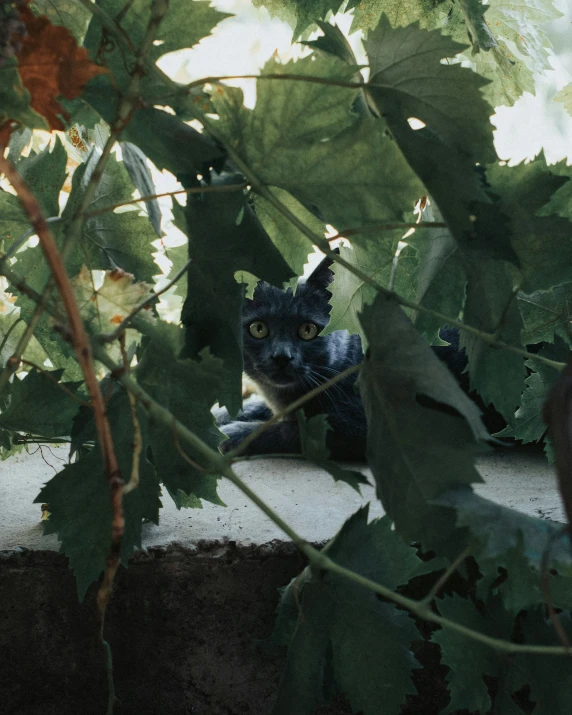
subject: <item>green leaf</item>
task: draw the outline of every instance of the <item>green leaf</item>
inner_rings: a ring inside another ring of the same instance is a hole
[[[66,172],[67,154],[60,139],[57,135],[51,150],[49,144],[41,153],[31,153],[28,157],[22,158],[18,164],[18,171],[34,191],[34,195],[38,201],[44,217],[53,217],[59,215],[59,195],[66,178]]]
[[[196,45],[203,38],[209,36],[215,25],[230,15],[214,9],[209,2],[198,0],[191,2],[187,0],[171,0],[168,11],[159,25],[150,55],[150,61],[155,62],[164,54]],[[111,17],[121,16],[121,28],[129,38],[136,51],[140,47],[144,38],[151,15],[151,6],[148,0],[135,0],[126,7],[123,0],[101,0],[99,7]],[[121,44],[115,44],[106,51],[105,56],[106,64],[114,78],[115,85],[123,92],[129,83],[131,66],[135,59]],[[84,45],[92,55],[96,54],[104,39],[102,27],[97,17],[93,16],[85,38]],[[160,86],[155,77],[150,73],[142,78],[142,93],[146,97],[165,95],[165,88]]]
[[[121,142],[122,156],[125,167],[134,185],[138,190],[141,196],[151,196],[157,193],[152,177],[150,169],[147,163],[145,154],[135,145],[128,142]],[[161,224],[161,210],[157,199],[150,199],[145,202],[148,215],[152,225],[158,237],[162,237]]]
[[[488,559],[503,556],[507,550],[520,548],[530,563],[540,571],[543,555],[548,544],[553,539],[550,554],[553,561],[569,565],[572,561],[567,541],[560,539],[555,540],[556,535],[561,532],[561,525],[542,519],[529,516],[481,497],[465,487],[458,487],[441,495],[432,501],[438,505],[454,508],[457,513],[457,526],[469,528],[472,534],[479,544],[481,557]]]
[[[411,680],[411,669],[418,667],[410,651],[411,642],[421,637],[410,618],[391,604],[381,603],[373,593],[331,573],[313,576],[309,568],[293,581],[283,594],[278,613],[280,642],[289,641],[287,666],[280,687],[275,715],[284,715],[295,712],[310,715],[330,694],[334,684],[346,694],[354,711],[369,715],[379,713],[379,703],[383,703],[385,713],[397,715],[407,695],[415,693]],[[391,521],[386,517],[367,525],[368,511],[366,506],[351,517],[327,548],[328,555],[337,563],[393,589],[409,580],[417,571],[421,563],[411,547],[407,546],[391,528]]]
[[[322,414],[312,416],[308,420],[302,410],[298,410],[297,416],[300,432],[302,451],[303,456],[317,466],[326,471],[337,481],[344,481],[360,494],[360,484],[369,484],[368,480],[364,475],[357,471],[345,469],[329,459],[330,454],[326,444],[326,435],[331,429],[327,419],[327,415]]]
[[[61,552],[66,554],[75,573],[79,598],[82,600],[89,586],[104,570],[111,546],[111,528],[112,518],[109,488],[104,477],[103,461],[98,446],[78,461],[68,465],[44,486],[35,501],[49,503],[50,517],[44,527],[44,534],[56,533],[61,543]],[[155,470],[142,452],[139,464],[139,486],[123,498],[125,529],[121,544],[121,560],[124,566],[135,547],[141,548],[141,527],[144,519],[158,523],[160,503],[160,489]],[[111,398],[106,409],[114,439],[115,451],[122,477],[127,480],[131,472],[132,461],[133,425],[127,395],[122,391]],[[139,410],[139,421],[146,443],[146,419],[144,411]]]
[[[222,362],[205,351],[200,354],[200,361],[178,359],[183,343],[183,331],[180,327],[160,322],[156,325],[147,325],[144,332],[150,337],[144,344],[136,372],[137,380],[146,391],[209,446],[216,450],[223,437],[222,433],[216,428],[211,408],[217,400],[224,374]],[[179,492],[222,505],[216,491],[217,477],[198,470],[184,458],[179,450],[171,427],[153,422],[149,423],[149,440],[153,460],[159,480],[163,483],[180,509],[182,502],[178,498]],[[201,463],[201,457],[185,444],[180,446],[194,463]]]
[[[476,227],[474,217],[476,204],[487,200],[482,190],[475,164],[494,160],[495,156],[490,118],[494,109],[483,99],[480,89],[486,82],[479,76],[457,63],[443,65],[442,60],[456,55],[465,47],[437,31],[422,30],[416,22],[403,28],[392,28],[384,14],[375,30],[369,33],[365,46],[370,60],[371,74],[367,90],[403,154],[434,200],[457,242],[470,250],[487,248],[497,252],[503,248],[483,239],[476,244],[472,235]],[[409,124],[410,117],[424,122],[424,128],[415,131]]]
[[[316,83],[291,81],[272,82],[259,80],[257,84],[257,103],[254,111],[246,111],[237,100],[237,93],[221,89],[214,102],[221,117],[217,126],[259,178],[267,184],[285,189],[307,208],[340,231],[399,221],[412,212],[415,202],[426,191],[408,166],[395,143],[387,134],[383,120],[363,119],[356,121],[351,109],[356,97],[356,90]],[[265,70],[346,80],[351,69],[342,61],[330,55],[319,54],[313,62],[311,58],[282,66],[269,65]],[[387,233],[368,230],[367,235],[357,234],[356,240],[374,242],[378,237],[387,238]]]
[[[330,301],[332,308],[329,322],[324,334],[339,330],[347,330],[350,334],[361,333],[364,351],[367,347],[367,339],[360,325],[359,316],[364,307],[372,303],[377,293],[376,289],[341,266],[334,265],[335,280],[329,289],[333,295]],[[395,237],[396,231],[386,233],[386,239],[364,244],[355,242],[352,248],[340,247],[340,256],[374,280],[387,288],[389,285],[399,240]],[[416,251],[409,247],[404,247],[399,254],[395,274],[394,290],[401,296],[410,300],[415,300],[415,284],[417,264]]]
[[[527,294],[541,289],[547,290],[558,284],[572,281],[572,244],[570,240],[572,222],[561,216],[543,216],[538,213],[549,201],[558,189],[569,181],[568,177],[548,168],[542,153],[535,160],[512,167],[495,165],[487,168],[487,177],[493,192],[499,196],[498,205],[500,210],[510,218],[511,242],[519,261],[523,279],[520,287]]]
[[[243,191],[233,192],[212,193],[188,195],[186,211],[189,241],[189,258],[193,259],[188,272],[189,291],[183,309],[182,320],[186,328],[186,356],[196,358],[207,345],[212,353],[225,362],[224,383],[220,393],[215,396],[221,405],[226,405],[230,413],[237,414],[242,402],[242,299],[245,287],[234,279],[235,272],[243,270],[280,287],[292,277],[292,271],[256,217]],[[216,184],[241,184],[242,177],[226,174],[220,177]]]
[[[565,283],[554,287],[546,291],[537,291],[528,295],[521,293],[518,297],[518,304],[523,322],[522,340],[524,344],[531,344],[543,342],[553,343],[558,336],[568,343],[572,340],[568,330],[572,320],[572,283]]]
[[[447,707],[442,711],[442,715],[449,715],[462,710],[481,713],[489,712],[491,703],[487,688],[482,678],[483,675],[497,676],[503,666],[504,656],[487,645],[467,637],[456,631],[445,627],[432,635],[431,640],[441,647],[441,661],[451,669],[446,677],[450,693],[450,701]],[[498,603],[489,602],[486,617],[468,600],[457,596],[441,598],[437,602],[437,606],[442,616],[471,629],[492,637],[509,639],[512,628],[512,619],[507,616]]]
[[[152,277],[160,272],[152,256],[155,249],[151,244],[156,238],[156,234],[146,217],[139,215],[139,208],[134,210],[110,211],[87,219],[83,229],[82,238],[67,260],[68,273],[72,276],[78,275],[83,264],[90,269],[112,270],[118,267],[134,275],[140,281],[152,282]],[[88,211],[94,211],[122,201],[131,200],[134,188],[124,164],[112,157],[98,185],[93,201],[89,203]],[[74,215],[98,158],[97,153],[92,153],[87,162],[76,169],[72,182],[72,191],[62,215],[66,219]]]
[[[72,421],[79,408],[78,402],[65,392],[62,387],[75,395],[82,382],[69,382],[59,385],[63,370],[51,371],[49,375],[32,370],[21,380],[15,378],[11,385],[9,406],[0,413],[0,427],[13,431],[29,433],[47,438],[63,437],[70,434]]]
[[[254,196],[253,205],[255,213],[274,244],[280,252],[294,274],[293,278],[289,281],[289,285],[294,288],[298,278],[302,274],[311,248],[311,244],[307,237],[296,227],[267,200],[259,196]],[[326,229],[325,224],[313,215],[286,191],[274,187],[271,192],[314,233],[321,236],[325,235]]]
[[[430,505],[430,501],[443,491],[455,485],[482,481],[472,462],[478,448],[475,439],[487,439],[488,435],[481,422],[478,409],[460,389],[455,379],[420,336],[396,303],[380,294],[372,305],[365,308],[360,318],[370,345],[360,377],[360,387],[368,424],[368,460],[376,480],[377,493],[386,511],[395,522],[396,529],[406,538],[422,538],[426,547],[450,541],[451,515]],[[444,411],[440,406],[452,408]]]
[[[59,216],[59,195],[66,176],[66,166],[67,156],[61,140],[57,136],[51,151],[49,144],[41,153],[32,153],[18,162],[18,171],[32,189],[45,217]],[[0,194],[0,246],[4,245],[4,249],[9,249],[11,241],[16,240],[30,229],[31,225],[16,196],[2,190]],[[37,254],[42,250],[38,247]]]
[[[521,346],[522,320],[517,306],[513,274],[507,263],[482,258],[467,264],[468,282],[464,313],[464,322],[484,332],[498,335],[498,339],[517,347]],[[496,348],[475,335],[461,331],[459,344],[466,349],[471,390],[476,390],[481,396],[485,404],[493,404],[507,422],[511,422],[523,390],[526,371],[523,358],[513,352]]]
[[[78,0],[33,0],[31,5],[36,15],[43,15],[47,16],[52,24],[65,26],[72,34],[79,45],[83,41],[89,22],[92,16],[88,9],[81,4]]]
[[[554,101],[561,102],[568,113],[572,116],[572,82],[561,89],[554,97]]]
[[[32,129],[39,129],[50,130],[46,119],[30,107],[31,96],[29,92],[24,86],[17,68],[17,60],[8,57],[0,70],[0,126],[8,120],[12,120]]]
[[[518,683],[528,684],[530,688],[530,699],[536,704],[534,708],[534,715],[553,715],[557,713],[565,713],[569,710],[570,700],[572,693],[572,676],[570,669],[569,659],[561,656],[551,657],[532,654],[515,655],[513,666]],[[534,612],[528,613],[523,628],[524,641],[531,644],[560,646],[561,644],[552,624],[544,616],[544,609],[538,609]],[[558,617],[569,639],[572,637],[572,625],[569,613],[561,613]]]

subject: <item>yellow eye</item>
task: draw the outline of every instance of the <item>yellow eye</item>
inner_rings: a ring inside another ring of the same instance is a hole
[[[262,339],[268,336],[269,330],[266,324],[261,321],[253,321],[248,327],[249,332],[251,336],[258,339]]]
[[[314,338],[318,335],[319,329],[317,325],[311,322],[304,322],[299,326],[298,333],[299,337],[305,340],[310,340]]]

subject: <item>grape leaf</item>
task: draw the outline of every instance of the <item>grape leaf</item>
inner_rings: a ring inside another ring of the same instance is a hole
[[[296,227],[268,201],[262,197],[254,196],[253,207],[256,215],[273,242],[280,252],[294,274],[293,278],[289,281],[289,285],[294,289],[298,278],[302,274],[311,248],[311,244],[306,236]],[[313,232],[318,235],[325,235],[325,224],[306,209],[286,191],[274,187],[271,192]]]
[[[554,97],[554,101],[561,102],[568,113],[572,116],[572,82],[561,89]]]
[[[124,165],[134,185],[139,191],[141,196],[151,196],[157,193],[145,155],[137,146],[128,142],[121,142],[122,154]],[[149,219],[158,237],[162,237],[161,224],[161,210],[157,199],[149,199],[145,203]]]
[[[53,25],[63,25],[70,31],[78,43],[81,43],[85,35],[92,14],[77,0],[35,0],[31,3],[32,10],[37,14],[47,16],[50,21]]]
[[[243,190],[231,192],[212,193],[189,195],[185,212],[187,219],[189,242],[189,258],[193,259],[188,271],[189,291],[183,307],[182,320],[186,328],[186,356],[196,358],[207,345],[215,356],[225,361],[224,381],[221,392],[216,396],[220,404],[226,406],[230,413],[237,414],[242,402],[242,299],[245,287],[234,279],[235,272],[244,270],[279,287],[292,277],[292,271],[264,230],[248,203]],[[215,180],[217,184],[241,184],[243,177],[225,174]]]
[[[217,125],[258,177],[267,184],[285,189],[311,211],[340,231],[398,221],[411,212],[417,198],[424,194],[424,189],[406,163],[398,148],[387,134],[383,120],[364,119],[356,120],[351,110],[356,97],[356,90],[306,82],[266,82],[259,80],[257,84],[257,103],[253,111],[245,110],[237,100],[237,94],[223,89],[213,100],[221,118]],[[321,54],[313,61],[290,63],[280,68],[282,72],[346,80],[351,69],[342,61],[330,55]],[[368,230],[367,234],[357,234],[354,240],[375,241],[378,237],[386,238],[388,232]],[[266,114],[270,107],[273,121],[268,121]],[[277,71],[276,66],[270,65],[264,71]],[[327,122],[322,121],[325,110],[329,112]]]
[[[381,603],[372,592],[329,573],[316,578],[308,569],[284,591],[278,611],[278,622],[274,639],[288,644],[288,659],[274,713],[278,715],[295,712],[309,715],[330,694],[333,683],[346,694],[354,711],[363,711],[365,715],[379,712],[379,703],[383,701],[385,712],[397,714],[407,695],[415,693],[411,681],[411,670],[418,666],[410,651],[410,644],[421,637],[411,619],[391,604]],[[391,528],[391,521],[386,517],[367,525],[368,511],[366,506],[351,516],[326,549],[329,556],[337,563],[393,589],[409,580],[417,571],[421,563],[414,553]]]
[[[59,386],[63,370],[50,371],[49,376],[33,369],[22,380],[14,379],[9,390],[10,400],[7,408],[0,413],[0,426],[7,430],[23,432],[47,438],[63,437],[70,434],[72,421],[79,408],[78,402],[71,397],[69,393],[76,394],[82,382],[71,382],[61,383],[67,393]]]
[[[360,318],[370,345],[359,380],[368,424],[368,461],[375,477],[378,495],[386,511],[394,521],[397,530],[406,538],[418,538],[422,533],[425,546],[450,542],[452,516],[442,509],[438,510],[429,504],[439,493],[456,484],[466,484],[482,481],[472,462],[478,448],[475,439],[487,439],[488,435],[481,422],[478,409],[460,389],[455,379],[423,340],[396,303],[380,294],[372,305],[365,308]]]
[[[34,110],[45,118],[50,128],[62,130],[65,128],[59,116],[67,117],[67,113],[56,99],[62,95],[70,99],[80,96],[89,78],[107,71],[88,59],[88,52],[82,47],[78,47],[73,36],[65,27],[52,25],[47,17],[41,16],[36,18],[25,4],[19,12],[26,26],[27,33],[22,40],[22,46],[17,55],[19,73],[23,84],[31,95],[30,103]]]
[[[224,436],[216,427],[210,409],[217,400],[224,377],[222,362],[205,351],[200,354],[200,361],[179,358],[183,343],[183,331],[180,327],[161,322],[156,325],[145,325],[144,329],[149,338],[144,344],[137,369],[137,380],[146,391],[209,446],[216,449]],[[153,461],[159,480],[163,483],[178,506],[177,496],[179,491],[218,504],[222,504],[216,492],[217,477],[200,471],[186,461],[177,448],[172,428],[152,421],[149,425],[149,443],[151,447]],[[196,455],[186,444],[181,447],[191,460],[201,463],[201,457]]]
[[[79,600],[83,600],[88,587],[104,571],[111,544],[111,529],[112,517],[109,489],[104,477],[104,465],[98,446],[73,464],[67,465],[41,489],[35,503],[49,503],[50,519],[44,523],[44,534],[56,533],[61,543],[60,551],[66,554],[75,573]],[[121,544],[121,560],[124,566],[135,547],[141,548],[141,527],[144,519],[158,523],[160,503],[160,489],[154,466],[145,458],[143,450],[139,464],[139,487],[123,497],[125,529]],[[122,437],[114,440],[115,451],[121,473],[124,479],[130,478],[132,461],[133,424],[127,396],[123,391],[111,398],[106,409],[112,433]],[[147,441],[145,412],[139,410],[139,421],[145,444]]]
[[[360,325],[359,316],[365,305],[371,304],[377,294],[377,290],[341,266],[334,265],[335,280],[330,288],[332,295],[330,302],[332,309],[329,322],[323,334],[339,330],[347,330],[350,334],[361,333],[364,351],[367,347],[367,339]],[[394,237],[395,231],[382,241],[376,241],[363,245],[355,242],[351,249],[340,246],[340,256],[364,272],[383,286],[388,287],[399,239]],[[415,301],[415,283],[417,263],[416,250],[405,246],[399,254],[395,276],[394,289],[400,296]]]
[[[84,264],[90,269],[113,270],[117,267],[135,275],[138,280],[150,282],[153,276],[160,272],[152,256],[154,249],[151,243],[156,239],[156,235],[147,218],[139,215],[139,209],[117,212],[111,211],[87,218],[83,230],[82,238],[70,255],[66,263],[68,272],[72,276],[77,275]],[[123,163],[111,158],[99,183],[93,200],[89,205],[88,211],[94,211],[112,204],[132,199],[133,185]],[[62,215],[65,220],[74,215],[98,158],[96,153],[92,153],[86,164],[82,164],[74,173],[72,181],[72,191]]]
[[[503,666],[504,656],[487,645],[468,638],[454,630],[445,627],[432,635],[431,640],[441,646],[441,661],[451,669],[446,677],[450,693],[450,701],[447,707],[442,711],[442,715],[451,715],[461,710],[483,713],[489,712],[491,703],[487,688],[481,675],[497,676]],[[469,600],[456,596],[437,599],[437,607],[442,616],[473,630],[501,639],[509,639],[513,623],[498,602],[488,602],[486,618]]]
[[[554,286],[548,291],[537,291],[527,295],[521,292],[518,297],[518,304],[523,321],[523,328],[522,339],[524,344],[531,344],[543,342],[553,343],[558,337],[570,344],[571,338],[569,331],[572,320],[572,282]]]
[[[523,278],[521,288],[526,294],[542,289],[547,290],[558,284],[572,281],[572,244],[570,237],[572,222],[561,216],[542,216],[538,213],[549,201],[558,189],[569,181],[568,177],[552,171],[541,154],[535,160],[512,167],[495,165],[487,168],[487,177],[492,191],[499,196],[498,205],[503,213],[510,218],[511,243],[518,258]]]
[[[318,467],[326,471],[337,481],[344,481],[361,495],[360,484],[370,484],[366,476],[357,471],[345,469],[329,459],[330,454],[326,442],[326,435],[331,429],[326,415],[321,414],[307,418],[302,410],[298,410],[297,415],[300,433],[302,452],[303,456]]]
[[[32,153],[27,157],[22,158],[18,164],[18,171],[32,189],[45,217],[54,217],[59,215],[59,195],[66,178],[66,172],[67,154],[60,139],[57,135],[52,149],[49,144],[41,153]]]
[[[436,504],[453,508],[457,511],[457,526],[468,527],[480,546],[480,553],[485,560],[504,555],[507,550],[513,548],[521,548],[528,561],[537,569],[541,568],[542,558],[548,543],[561,531],[561,525],[545,520],[529,516],[481,497],[465,487],[458,487],[442,494],[432,501]],[[550,553],[552,561],[569,565],[572,561],[567,543],[560,539],[552,543]]]
[[[517,306],[513,278],[510,267],[504,262],[482,258],[467,264],[468,278],[466,301],[464,311],[464,322],[484,332],[498,335],[499,339],[517,347],[521,345],[522,320]],[[486,405],[492,403],[503,416],[507,422],[511,422],[523,391],[526,371],[523,357],[507,350],[500,350],[475,335],[461,330],[460,345],[466,349],[471,390],[477,390]]]

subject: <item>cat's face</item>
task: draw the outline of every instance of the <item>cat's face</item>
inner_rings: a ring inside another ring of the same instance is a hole
[[[264,283],[258,284],[252,300],[246,300],[243,315],[244,360],[246,373],[263,387],[279,393],[301,389],[307,391],[330,378],[334,371],[328,367],[331,361],[329,340],[319,335],[329,321],[330,306],[328,301],[331,295],[327,288],[333,279],[333,273],[329,268],[331,261],[325,259],[308,278],[306,282],[299,282],[295,295],[291,289],[284,291]]]

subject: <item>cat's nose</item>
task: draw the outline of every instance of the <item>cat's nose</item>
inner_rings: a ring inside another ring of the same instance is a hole
[[[284,353],[279,353],[281,354],[276,354],[272,355],[272,359],[275,363],[279,369],[284,369],[292,359],[292,356]]]

